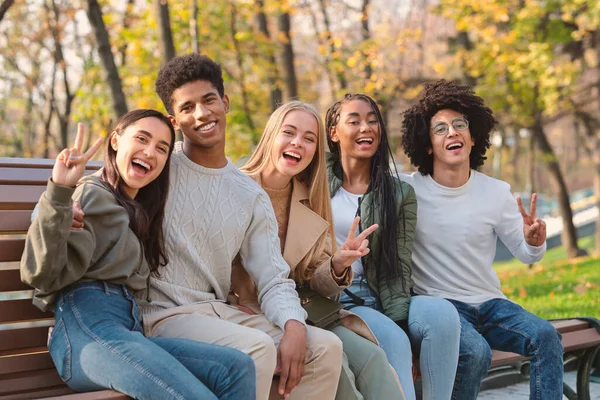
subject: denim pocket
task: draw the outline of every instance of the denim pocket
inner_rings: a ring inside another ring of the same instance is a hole
[[[49,352],[58,372],[65,383],[66,382],[71,379],[72,373],[72,356],[71,345],[66,330],[63,319],[61,317],[56,323],[50,339]]]

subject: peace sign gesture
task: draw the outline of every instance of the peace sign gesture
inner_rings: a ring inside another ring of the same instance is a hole
[[[523,231],[525,240],[529,245],[537,247],[542,245],[546,239],[546,223],[541,219],[536,217],[536,206],[537,194],[533,193],[531,197],[530,210],[529,216],[525,209],[521,198],[517,196],[517,203],[523,219]]]
[[[77,128],[77,132],[74,147],[62,150],[57,157],[52,173],[52,179],[55,184],[63,186],[71,187],[75,186],[78,181],[83,175],[87,161],[94,155],[101,145],[103,140],[102,138],[98,138],[94,144],[90,147],[88,151],[82,154],[81,149],[83,145],[83,140],[85,132],[84,125],[80,122]]]
[[[351,227],[346,240],[337,250],[332,259],[332,262],[335,273],[339,275],[343,273],[344,269],[351,265],[353,262],[369,253],[370,249],[368,247],[369,242],[367,237],[378,228],[378,224],[374,224],[369,227],[356,236],[356,232],[361,218],[357,216],[354,220]]]

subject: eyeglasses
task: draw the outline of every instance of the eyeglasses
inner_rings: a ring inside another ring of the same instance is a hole
[[[451,123],[453,128],[457,131],[463,131],[469,128],[469,123],[467,119],[463,118],[455,118]],[[442,136],[447,134],[449,130],[449,125],[444,122],[440,122],[433,126],[432,130],[435,135]]]

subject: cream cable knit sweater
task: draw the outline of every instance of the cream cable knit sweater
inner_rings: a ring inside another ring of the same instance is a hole
[[[169,264],[161,270],[161,276],[150,278],[150,294],[151,304],[141,305],[144,314],[193,303],[211,301],[225,301],[230,289],[232,261],[239,251],[244,266],[257,285],[262,309],[269,320],[282,329],[290,318],[304,323],[305,313],[299,302],[293,281],[288,279],[289,267],[282,257],[277,232],[277,225],[272,207],[268,197],[258,184],[235,167],[229,159],[225,168],[217,169],[205,168],[193,162],[183,153],[182,142],[177,142],[171,159],[170,190],[166,207],[165,236]]]

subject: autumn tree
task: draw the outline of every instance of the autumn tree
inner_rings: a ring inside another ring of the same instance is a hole
[[[563,104],[563,99],[568,99],[577,73],[577,66],[557,51],[557,46],[570,40],[570,29],[560,17],[559,3],[519,2],[508,2],[492,1],[483,3],[473,0],[450,1],[442,0],[440,10],[442,14],[455,20],[457,31],[468,31],[473,38],[471,48],[463,48],[458,53],[459,62],[477,83],[476,89],[483,95],[494,110],[505,110],[520,125],[529,129],[555,184],[563,224],[562,241],[570,258],[584,253],[578,248],[576,235],[566,182],[557,157],[546,134],[544,119],[556,113]]]

